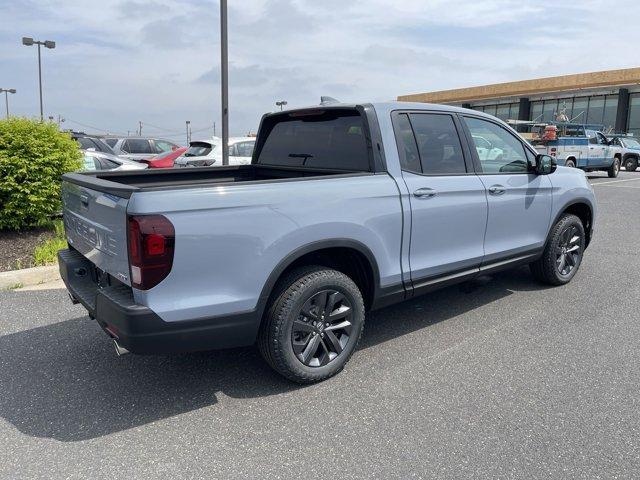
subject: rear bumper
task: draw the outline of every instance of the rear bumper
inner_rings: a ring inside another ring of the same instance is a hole
[[[72,298],[81,303],[109,336],[118,340],[119,344],[131,352],[141,354],[174,353],[228,348],[251,345],[256,339],[260,321],[255,311],[220,317],[174,322],[165,322],[152,309],[135,303],[131,288],[118,282],[114,282],[110,285],[104,285],[104,278],[99,287],[95,268],[83,255],[72,249],[58,251],[58,259],[61,276]]]

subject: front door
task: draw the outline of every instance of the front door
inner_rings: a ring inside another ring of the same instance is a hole
[[[480,137],[490,142],[496,148],[500,149],[500,154],[493,159],[484,159],[476,157],[478,176],[486,188],[488,205],[488,218],[486,235],[484,245],[485,252],[484,265],[504,259],[526,255],[541,249],[545,243],[549,227],[552,204],[552,186],[549,177],[532,173],[530,166],[535,154],[527,149],[520,138],[503,126],[488,119],[465,116],[464,120],[470,132],[469,136],[475,144],[475,139]]]
[[[409,254],[411,277],[414,288],[419,289],[440,281],[443,277],[464,275],[478,269],[484,255],[483,244],[487,218],[487,203],[484,186],[473,170],[469,152],[465,152],[459,137],[460,125],[453,115],[438,113],[401,113],[394,115],[394,125],[403,173],[403,179],[408,189],[411,209],[411,234]]]
[[[597,167],[601,166],[604,162],[605,150],[605,146],[598,140],[597,132],[588,130],[586,132],[589,144],[588,147],[588,160],[587,165],[589,168],[593,167]]]

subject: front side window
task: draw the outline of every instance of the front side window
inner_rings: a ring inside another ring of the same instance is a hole
[[[118,140],[117,138],[108,138],[104,140],[107,145],[112,148],[115,147],[116,144]]]
[[[122,150],[128,153],[133,154],[150,154],[154,153],[148,140],[144,139],[127,139],[124,143]]]
[[[588,138],[588,142],[591,144],[598,144],[598,139],[595,132],[593,131],[588,130],[587,129],[586,134]]]
[[[423,173],[439,175],[467,173],[460,141],[453,119],[450,115],[423,113],[410,114],[410,118],[419,152]]]
[[[476,148],[483,173],[526,173],[529,169],[528,163],[523,144],[518,138],[507,130],[494,123],[477,118],[465,117],[465,121],[469,129]],[[487,143],[476,140],[481,137]]]
[[[604,145],[608,145],[608,142],[605,136],[601,133],[597,132],[598,143]]]

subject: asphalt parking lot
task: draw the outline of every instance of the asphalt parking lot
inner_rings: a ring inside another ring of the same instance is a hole
[[[174,356],[115,356],[111,343],[81,307],[71,305],[63,289],[0,292],[0,478],[431,478],[637,478],[640,467],[640,259],[636,251],[640,228],[640,173],[622,172],[617,180],[598,173],[591,176],[600,206],[595,239],[586,253],[580,272],[569,286],[550,289],[534,283],[526,267],[447,289],[369,315],[360,349],[340,375],[322,384],[305,387],[294,386],[272,373],[253,349]]]

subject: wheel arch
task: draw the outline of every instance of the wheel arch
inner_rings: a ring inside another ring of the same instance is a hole
[[[585,199],[576,199],[563,206],[552,222],[551,227],[556,224],[562,215],[567,214],[572,214],[577,216],[581,221],[585,230],[585,246],[588,246],[590,242],[592,233],[593,217],[593,209],[589,201]]]
[[[299,247],[284,257],[276,266],[269,276],[263,287],[258,304],[259,313],[261,317],[270,300],[278,280],[294,268],[306,265],[320,265],[340,271],[350,277],[358,286],[362,293],[366,309],[370,309],[373,304],[378,293],[380,282],[380,275],[377,262],[371,250],[361,242],[351,239],[338,238],[318,241]]]

